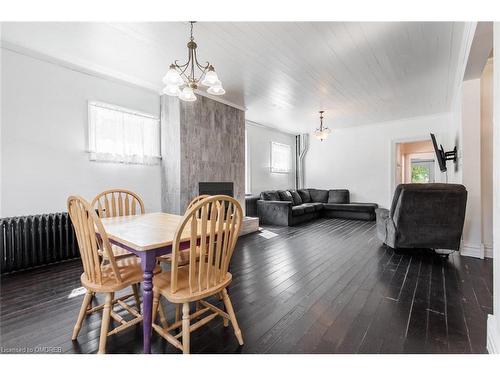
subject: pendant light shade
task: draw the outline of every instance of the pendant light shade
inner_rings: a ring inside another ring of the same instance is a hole
[[[324,127],[323,124],[323,115],[324,111],[319,111],[320,115],[320,127],[315,130],[314,135],[318,140],[322,141],[326,139],[328,139],[327,138],[331,132],[331,131],[328,127]]]
[[[196,97],[192,88],[188,86],[185,86],[182,91],[179,95],[179,99],[180,99],[187,102],[191,102],[196,101]]]
[[[205,86],[210,86],[208,87],[214,86],[221,85],[221,83],[213,67],[209,67],[209,69],[205,75],[205,76],[201,84]]]
[[[179,86],[184,84],[184,82],[181,76],[174,66],[171,65],[168,71],[164,77],[162,82],[166,85]]]
[[[211,86],[208,90],[207,88],[207,93],[214,95],[224,95],[225,93],[225,91],[219,82],[219,85]]]
[[[177,85],[172,85],[168,84],[163,90],[162,93],[167,95],[170,96],[179,96],[181,93],[181,91]]]

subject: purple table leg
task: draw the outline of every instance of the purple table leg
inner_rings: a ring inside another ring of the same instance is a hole
[[[143,350],[145,354],[151,354],[151,343],[150,345],[152,330],[152,322],[153,284],[153,272],[156,265],[156,253],[153,251],[147,251],[140,254],[141,264],[143,271]]]
[[[138,251],[123,244],[117,241],[110,239],[110,242],[131,252],[140,257],[141,261],[141,265],[143,272],[143,307],[142,311],[143,315],[143,350],[145,354],[150,354],[151,350],[152,320],[153,288],[153,276],[157,261],[157,257],[163,255],[164,255],[172,252],[171,246],[167,246],[146,251]],[[189,246],[189,242],[187,245],[181,244],[181,249],[188,248]]]

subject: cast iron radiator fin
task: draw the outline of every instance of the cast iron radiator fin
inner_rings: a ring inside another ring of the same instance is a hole
[[[4,218],[0,219],[1,232],[0,245],[0,260],[1,266],[0,270],[3,274],[22,270],[80,257],[73,227],[67,213],[55,213],[53,214],[46,214]]]

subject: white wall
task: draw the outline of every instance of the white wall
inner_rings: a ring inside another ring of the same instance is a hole
[[[489,59],[483,71],[481,78],[481,184],[482,214],[482,228],[483,242],[486,254],[491,254],[493,245],[493,60]]]
[[[482,240],[482,217],[481,194],[481,132],[480,78],[463,82],[462,91],[462,153],[463,157],[462,182],[466,187],[468,192],[466,214],[463,233],[463,242],[461,252],[465,255],[476,255],[480,257],[484,257],[484,250]]]
[[[493,123],[493,219],[493,315],[489,315],[487,327],[487,348],[490,353],[500,353],[500,60],[494,57],[494,62],[493,73],[494,77],[493,88],[494,92],[493,97],[494,122]],[[494,51],[500,51],[500,23],[494,22]]]
[[[161,179],[159,166],[145,166],[90,162],[87,152],[87,101],[97,100],[153,114],[159,116],[159,96],[153,92],[86,74],[2,48],[1,65],[2,92],[1,187],[1,217],[65,211],[67,197],[71,194],[78,194],[89,199],[102,190],[115,187],[127,188],[141,195],[149,211],[161,209],[160,198]]]
[[[295,136],[291,134],[285,133],[247,121],[246,123],[248,155],[249,156],[250,180],[250,189],[252,194],[258,194],[265,190],[289,189],[295,187],[295,161],[294,157],[295,153]],[[291,173],[286,174],[270,172],[271,144],[272,141],[290,145],[292,150],[292,168]]]
[[[327,140],[321,142],[311,137],[309,150],[305,159],[306,186],[317,188],[345,188],[350,190],[352,201],[369,202],[377,203],[383,207],[388,207],[392,198],[395,179],[395,170],[396,142],[430,139],[430,132],[435,133],[438,141],[448,151],[454,147],[456,139],[456,125],[451,114],[436,115],[334,130]],[[448,162],[448,180],[455,180],[454,165]],[[436,181],[446,181],[446,176],[440,173],[436,177]]]

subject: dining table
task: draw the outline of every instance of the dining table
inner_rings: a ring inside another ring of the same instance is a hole
[[[124,249],[134,254],[140,258],[143,275],[143,349],[145,354],[151,354],[152,316],[153,292],[153,272],[157,264],[157,257],[167,254],[172,253],[172,245],[176,231],[184,216],[159,212],[135,215],[103,218],[102,223],[109,239],[111,243]],[[183,243],[188,247],[191,234],[188,225],[181,235],[180,242],[181,249]]]

